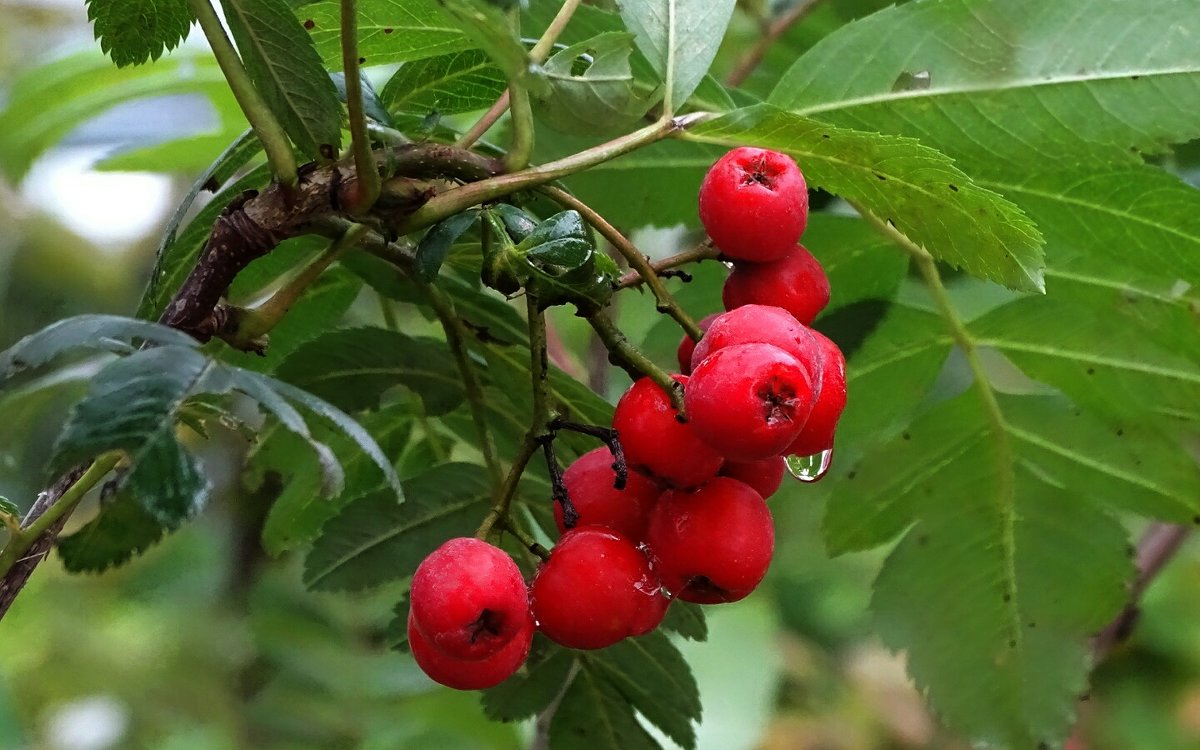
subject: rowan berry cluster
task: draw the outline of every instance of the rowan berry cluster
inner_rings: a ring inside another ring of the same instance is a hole
[[[798,166],[785,154],[741,147],[723,156],[706,175],[699,196],[700,218],[715,246],[734,264],[722,294],[727,312],[704,319],[699,343],[685,337],[678,349],[680,373],[672,376],[683,391],[684,414],[674,408],[671,395],[649,377],[635,381],[616,405],[613,423],[623,457],[604,446],[579,457],[563,474],[562,484],[571,505],[569,515],[560,501],[554,505],[560,537],[527,589],[520,571],[508,554],[478,539],[453,539],[429,555],[413,579],[408,630],[414,657],[431,678],[455,688],[474,689],[496,685],[521,667],[536,629],[564,647],[595,650],[657,628],[673,599],[706,604],[736,601],[748,595],[766,574],[774,549],[774,524],[765,500],[779,489],[785,470],[785,455],[809,456],[829,450],[846,398],[845,361],[836,344],[808,326],[829,300],[829,282],[817,260],[798,242],[807,222],[807,187]]]

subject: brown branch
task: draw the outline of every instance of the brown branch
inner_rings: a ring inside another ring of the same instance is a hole
[[[674,269],[687,264],[720,257],[720,251],[713,246],[710,240],[705,240],[690,249],[662,259],[650,264],[650,268],[660,277],[665,277]],[[645,282],[645,277],[639,271],[630,271],[622,276],[617,283],[616,288],[621,289],[637,287]]]
[[[753,72],[761,62],[770,46],[774,43],[793,26],[809,14],[821,0],[800,0],[773,21],[752,48],[744,54],[726,78],[726,85],[732,87],[740,86]]]

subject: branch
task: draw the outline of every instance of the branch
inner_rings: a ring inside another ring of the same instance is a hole
[[[692,248],[649,264],[653,272],[660,277],[664,277],[667,272],[690,263],[719,258],[721,254],[719,250],[713,246],[711,240],[705,240]],[[647,280],[640,271],[634,270],[621,277],[616,286],[617,290],[638,287]]]
[[[608,351],[610,362],[624,369],[634,382],[644,376],[649,377],[668,395],[680,421],[685,421],[682,386],[633,345],[616,326],[610,318],[601,312],[586,318]]]
[[[780,15],[766,30],[753,47],[742,56],[727,77],[725,82],[728,87],[739,87],[760,64],[770,46],[774,43],[793,26],[804,18],[816,7],[820,0],[799,0],[796,4]]]
[[[240,107],[251,127],[262,144],[273,174],[280,183],[290,188],[296,185],[298,172],[290,142],[281,125],[254,86],[235,48],[229,39],[221,22],[209,0],[187,0]]]
[[[378,198],[380,191],[380,176],[373,156],[364,108],[357,44],[358,17],[356,0],[341,0],[340,6],[341,26],[340,32],[347,107],[352,150],[359,188],[353,195],[347,206],[348,212],[353,215],[360,215],[370,209]]]

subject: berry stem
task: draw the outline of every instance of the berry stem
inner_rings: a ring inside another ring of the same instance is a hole
[[[707,239],[690,249],[651,263],[652,270],[661,277],[665,276],[667,272],[691,263],[720,258],[720,251],[712,245],[712,241]],[[634,288],[645,282],[645,277],[639,272],[635,270],[624,275],[617,281],[617,289]]]
[[[588,317],[588,321],[608,350],[612,362],[623,369],[635,381],[644,376],[650,378],[667,393],[677,414],[677,418],[683,421],[684,411],[682,386],[670,376],[670,374],[655,364],[642,352],[632,345],[610,318],[601,312]]]
[[[609,449],[614,459],[613,468],[616,478],[614,488],[623,489],[628,481],[628,470],[623,448],[616,430],[596,425],[589,425],[568,421],[557,416],[550,423],[550,429],[554,431],[567,430],[594,437],[604,442]]]
[[[549,558],[550,552],[530,535],[513,522],[511,518],[507,518],[497,525],[514,536],[527,549],[543,561]]]
[[[562,506],[564,526],[568,529],[574,528],[578,521],[578,513],[570,497],[563,478],[563,473],[553,448],[553,435],[542,439],[542,447],[552,486],[552,500]]]
[[[561,205],[578,211],[624,258],[650,288],[656,298],[658,310],[671,316],[694,341],[699,341],[703,333],[696,323],[682,308],[666,288],[647,257],[626,237],[597,212],[585,203],[561,188],[545,185],[538,189]]]

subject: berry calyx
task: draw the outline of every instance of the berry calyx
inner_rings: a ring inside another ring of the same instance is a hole
[[[736,260],[763,262],[777,260],[789,254],[805,229],[808,212],[807,186],[799,168],[791,157],[775,151],[749,147],[741,147],[732,150],[719,159],[706,174],[699,191],[699,217],[713,243],[727,256]]]
[[[461,660],[448,655],[427,640],[416,626],[412,610],[410,610],[407,628],[410,649],[417,664],[431,679],[443,685],[460,690],[476,690],[489,688],[498,685],[518,670],[528,656],[534,631],[532,618],[528,619],[506,644],[490,656],[477,660]]]
[[[692,340],[690,336],[684,334],[677,349],[677,357],[680,367],[680,372],[686,375],[691,374],[693,367],[692,363],[694,350],[699,344]],[[720,314],[711,314],[698,321],[697,325],[706,335],[712,323]]]
[[[828,279],[819,262],[802,246],[796,246],[795,250],[778,260],[766,263],[738,263],[725,281],[722,296],[726,309],[731,310],[752,304],[776,306],[784,309],[805,325],[809,325],[830,301],[830,287]]]
[[[719,476],[726,476],[742,482],[750,486],[765,499],[771,497],[781,486],[786,468],[785,459],[781,456],[773,456],[768,458],[751,461],[739,461],[727,460],[720,470]]]
[[[661,593],[661,586],[645,554],[628,538],[604,527],[579,527],[564,534],[536,573],[531,588],[532,609],[539,630],[552,640],[569,648],[588,649],[604,648],[632,635],[642,634],[656,627],[665,613],[668,601]]]
[[[727,477],[718,477],[694,492],[668,491],[661,496],[651,516],[646,542],[654,560],[654,568],[666,588],[682,600],[705,604],[737,601],[748,595],[764,577],[773,555],[774,529],[770,512],[762,497],[745,483]]]
[[[698,486],[717,474],[723,460],[722,456],[697,435],[690,422],[680,423],[667,394],[648,377],[636,381],[619,400],[614,413],[613,421],[630,467],[646,475],[663,487],[682,488]],[[688,376],[675,375],[674,380],[688,387]]]
[[[847,388],[844,355],[834,342],[818,332],[813,331],[823,351],[824,364],[820,381],[819,391],[812,412],[797,438],[786,450],[786,454],[805,456],[813,455],[832,448],[836,427],[847,402]]]
[[[816,333],[801,323],[783,308],[757,304],[749,304],[734,309],[718,316],[712,321],[704,337],[696,346],[692,356],[692,366],[697,366],[713,353],[728,346],[750,343],[764,343],[776,346],[791,354],[807,366],[813,383],[819,381],[824,350],[818,342]]]
[[[696,434],[721,455],[736,460],[757,460],[777,455],[793,442],[808,418],[814,402],[813,384],[807,368],[794,356],[771,344],[751,343],[722,348],[705,359],[695,370],[685,394],[685,407]]]
[[[644,476],[630,471],[624,489],[615,489],[616,473],[613,468],[614,458],[608,447],[602,446],[586,453],[571,464],[563,473],[563,482],[578,515],[577,526],[606,526],[634,540],[639,540],[643,537],[650,509],[660,493],[660,489]],[[554,503],[555,520],[560,533],[566,531],[561,503]]]
[[[495,546],[475,538],[456,538],[448,541],[423,560],[414,574],[410,593],[411,615],[415,626],[429,644],[451,658],[459,660],[480,660],[495,654],[530,624],[527,588],[520,570],[509,555]]]

